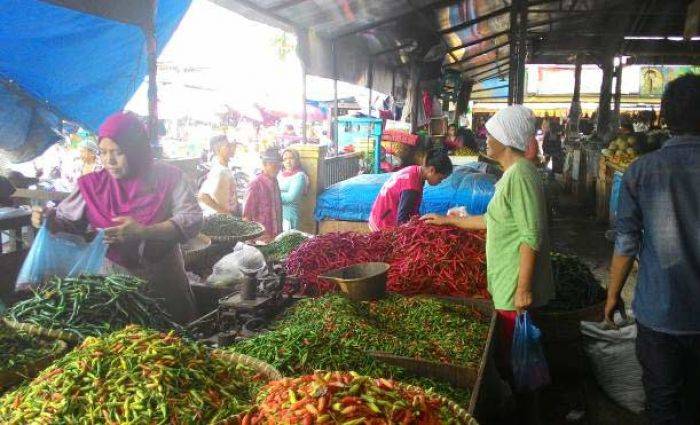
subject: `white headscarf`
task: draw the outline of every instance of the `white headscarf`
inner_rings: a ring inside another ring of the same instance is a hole
[[[500,110],[486,122],[485,126],[489,134],[503,145],[512,147],[521,151],[526,151],[530,139],[535,132],[535,118],[533,113],[530,109],[520,105],[514,105]]]

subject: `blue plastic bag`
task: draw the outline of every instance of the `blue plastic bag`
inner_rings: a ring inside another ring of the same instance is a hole
[[[532,391],[547,385],[551,382],[547,361],[546,361],[540,341],[541,337],[541,332],[533,323],[528,313],[525,312],[517,315],[512,347],[511,358],[515,389],[518,391]]]
[[[71,277],[83,274],[96,274],[101,270],[108,248],[104,241],[104,232],[100,230],[92,241],[88,243],[80,236],[64,233],[51,234],[44,224],[40,229],[22,266],[16,282],[16,287],[24,287],[38,284],[53,276],[64,277]]]

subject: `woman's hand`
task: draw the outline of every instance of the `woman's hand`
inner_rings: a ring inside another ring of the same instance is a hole
[[[514,299],[514,303],[516,310],[520,312],[525,311],[532,305],[533,299],[531,290],[526,290],[518,288],[516,291]]]
[[[121,243],[141,240],[145,238],[146,231],[146,227],[142,225],[130,217],[114,217],[113,222],[118,223],[118,226],[105,229],[105,242],[109,244]]]
[[[450,224],[450,218],[445,216],[438,215],[438,214],[431,213],[422,216],[421,219],[423,221],[427,224],[434,225],[445,225]]]
[[[32,209],[31,222],[32,226],[36,228],[40,228],[42,224],[42,221],[45,217],[45,213],[43,208],[38,206],[33,206]]]

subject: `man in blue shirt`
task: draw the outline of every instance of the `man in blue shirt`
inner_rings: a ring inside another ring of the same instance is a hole
[[[617,220],[615,224],[616,238],[605,313],[609,321],[617,309],[623,307],[621,292],[629,274],[634,258],[639,256],[639,271],[633,306],[638,326],[637,355],[643,370],[643,380],[647,401],[647,412],[652,425],[669,424],[700,424],[700,284],[700,76],[685,75],[669,83],[662,98],[661,113],[672,135],[660,150],[645,155],[632,164],[623,176]]]

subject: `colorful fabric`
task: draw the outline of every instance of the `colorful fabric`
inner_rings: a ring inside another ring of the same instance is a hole
[[[168,219],[168,209],[172,191],[183,177],[181,171],[174,167],[163,163],[156,163],[151,166],[148,172],[140,177],[124,179],[116,179],[106,170],[88,174],[78,179],[78,187],[86,206],[86,216],[90,224],[97,229],[107,228],[115,226],[114,217],[131,217],[142,225],[152,225]],[[138,264],[138,252],[129,244],[122,244],[118,247],[110,247],[107,257],[111,260],[126,267]]]
[[[516,311],[496,310],[499,322],[499,331],[497,336],[496,353],[496,364],[502,375],[510,379],[512,377],[511,354],[516,321],[518,313]]]
[[[282,232],[282,206],[280,190],[277,180],[270,177],[265,173],[261,173],[253,179],[250,183],[242,216],[246,219],[257,222],[263,225],[265,229],[265,239],[270,240]]]
[[[459,136],[449,137],[451,136],[446,136],[444,143],[444,146],[449,150],[455,150],[463,147],[464,145],[463,139]]]
[[[299,225],[299,213],[303,196],[307,193],[308,182],[308,178],[304,172],[300,170],[295,173],[280,173],[278,176],[278,182],[281,195],[282,208],[283,228],[284,231],[294,229],[298,229]]]
[[[515,310],[514,297],[518,284],[521,244],[525,244],[537,252],[535,270],[532,283],[533,307],[543,306],[555,295],[551,271],[548,223],[542,182],[534,165],[523,157],[504,172],[502,177],[496,184],[496,191],[488,206],[485,216],[487,231],[486,247],[488,287],[496,309],[510,311]]]
[[[146,129],[138,117],[133,112],[117,112],[107,118],[100,127],[98,132],[99,140],[106,138],[112,139],[116,143],[123,149],[126,156],[130,172],[133,176],[137,176],[143,173],[149,168],[153,161],[153,156]]]
[[[398,211],[402,193],[407,190],[417,191],[419,195],[413,211],[411,215],[418,215],[423,192],[424,182],[421,173],[421,166],[409,166],[393,174],[389,180],[383,185],[373,205],[369,220],[369,226],[374,231],[380,230],[386,228],[398,226]]]

